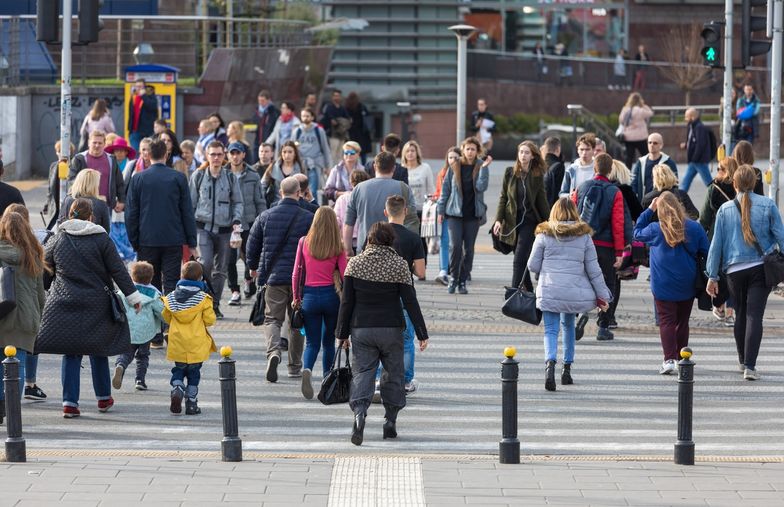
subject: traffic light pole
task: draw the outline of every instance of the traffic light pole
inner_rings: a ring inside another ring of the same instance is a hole
[[[724,37],[725,41],[723,53],[724,55],[724,79],[723,102],[722,142],[725,147],[726,152],[729,154],[731,147],[732,113],[734,105],[732,102],[732,77],[733,59],[732,44],[733,22],[733,0],[725,0],[725,18]]]
[[[71,143],[72,102],[71,89],[72,37],[72,0],[63,0],[63,18],[61,64],[61,93],[60,138],[61,144],[60,161],[69,161],[73,155],[70,151]],[[60,170],[60,198],[64,198],[67,192],[65,175]]]
[[[784,25],[784,0],[768,0],[773,2],[773,37],[771,59],[771,109],[770,144],[770,169],[772,176],[769,196],[779,206],[779,179],[780,145],[781,116],[782,60],[783,56],[782,51],[782,40]]]

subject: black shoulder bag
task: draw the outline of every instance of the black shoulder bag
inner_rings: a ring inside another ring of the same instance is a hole
[[[765,254],[758,242],[754,241],[754,246],[762,260],[764,269],[766,286],[771,288],[776,286],[784,280],[784,254],[779,250],[774,250],[767,254]],[[733,200],[740,213],[742,214],[740,205],[737,198]]]
[[[260,326],[264,323],[265,317],[265,296],[267,284],[265,279],[265,284],[258,290],[254,304],[248,321],[255,326]],[[276,248],[274,252],[268,268],[265,268],[265,273],[269,278],[269,273],[275,266],[284,247],[288,242],[290,236],[291,228],[299,212],[298,207],[287,226],[287,231],[282,241]]]
[[[505,316],[534,325],[539,325],[542,318],[542,312],[536,306],[536,295],[526,289],[525,284],[526,274],[529,272],[527,266],[522,278],[522,280],[516,290],[509,295],[509,291],[507,290],[508,296],[501,310]]]
[[[322,404],[326,405],[349,402],[351,385],[353,376],[349,356],[349,349],[345,348],[336,352],[335,360],[330,371],[324,378],[319,392],[317,398]],[[341,367],[341,361],[340,359],[343,352],[346,356],[346,365]]]

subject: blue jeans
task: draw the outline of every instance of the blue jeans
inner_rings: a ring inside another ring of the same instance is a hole
[[[82,355],[65,355],[62,360],[61,375],[63,390],[63,406],[79,407],[80,395],[80,374],[82,359]],[[111,399],[111,389],[108,357],[89,356],[91,368],[93,386],[97,401]]]
[[[175,366],[171,369],[172,375],[170,383],[174,388],[179,387],[185,391],[185,395],[191,400],[195,400],[198,394],[198,387],[200,380],[200,370],[203,363],[195,363],[189,364],[187,363],[175,362]],[[184,381],[187,378],[188,383],[186,388]]]
[[[440,271],[444,271],[447,272],[449,267],[449,233],[447,225],[447,220],[448,219],[444,218],[441,228],[439,265]]]
[[[144,137],[140,134],[142,133],[134,132],[136,133],[130,133],[129,136],[129,143],[134,149],[138,154],[139,152],[139,147],[140,143],[143,138]]]
[[[404,344],[403,342],[404,365],[404,381],[406,385],[414,379],[415,375],[415,329],[407,311],[403,308],[403,312],[406,323],[406,327],[403,332]],[[380,365],[378,366],[376,374],[376,380],[380,379],[382,369]]]
[[[709,164],[705,163],[699,163],[692,162],[688,163],[686,173],[680,183],[680,189],[687,192],[688,191],[693,180],[698,172],[706,188],[711,184],[712,180],[710,172]]]
[[[318,200],[319,178],[319,173],[322,171],[318,168],[310,168],[307,173],[308,177],[308,184],[312,195],[314,199]]]
[[[304,315],[306,336],[306,344],[303,356],[303,367],[312,371],[317,359],[320,350],[323,346],[322,365],[323,375],[326,376],[333,364],[335,353],[335,332],[340,304],[340,300],[333,285],[317,287],[304,287],[302,306]]]
[[[38,366],[38,354],[26,353],[24,369],[24,375],[19,374],[24,377],[26,383],[33,385],[36,383],[37,372]]]
[[[20,399],[24,392],[24,388],[26,368],[26,360],[34,354],[29,354],[25,351],[21,349],[17,349],[16,357],[19,361],[20,396]],[[0,385],[0,400],[5,400],[5,389],[4,382],[0,382],[3,385]],[[4,376],[4,367],[0,365],[0,378]],[[37,355],[36,358],[37,363]]]
[[[545,361],[557,361],[557,347],[558,343],[559,327],[562,331],[563,355],[563,364],[570,364],[574,361],[575,341],[575,314],[569,313],[559,313],[544,311],[543,316],[545,331],[544,337]]]

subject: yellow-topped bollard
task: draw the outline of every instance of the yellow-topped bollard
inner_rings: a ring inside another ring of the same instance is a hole
[[[11,345],[9,345],[4,348],[4,353],[6,357],[15,357],[17,353],[17,348]]]
[[[504,349],[504,356],[508,358],[512,358],[515,357],[516,353],[516,348],[513,346],[509,346]]]
[[[692,350],[688,347],[685,347],[681,349],[680,354],[681,358],[684,359],[689,359],[691,358],[693,354]]]
[[[232,356],[233,350],[231,346],[222,346],[220,349],[220,355],[225,358]]]

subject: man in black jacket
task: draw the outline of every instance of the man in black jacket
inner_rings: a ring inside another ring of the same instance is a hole
[[[548,137],[545,141],[543,146],[542,153],[545,154],[545,165],[548,167],[544,177],[545,190],[547,201],[551,208],[558,199],[564,176],[565,168],[561,154],[561,140],[557,137]]]
[[[128,119],[129,142],[134,149],[139,153],[139,145],[142,139],[146,137],[151,137],[154,133],[154,123],[158,116],[158,104],[155,95],[147,92],[147,86],[145,80],[140,78],[136,80],[132,92],[132,96],[129,104]]]
[[[150,143],[151,160],[153,164],[146,170],[133,176],[130,181],[125,219],[129,239],[132,246],[137,251],[138,259],[150,262],[154,269],[153,284],[165,294],[173,291],[180,276],[180,267],[182,259],[182,246],[187,244],[194,257],[196,249],[196,228],[193,209],[187,180],[183,174],[165,165],[167,144],[160,140],[155,140]]]
[[[252,122],[257,124],[257,128],[255,138],[254,147],[255,153],[259,153],[259,148],[264,141],[269,138],[280,115],[278,108],[272,102],[269,90],[264,89],[259,92],[257,99],[258,105]]]
[[[258,287],[266,286],[264,295],[265,307],[264,333],[267,341],[267,358],[266,381],[271,382],[278,382],[277,368],[281,360],[281,330],[287,314],[292,315],[292,275],[299,239],[307,234],[312,222],[314,214],[299,207],[300,184],[295,177],[286,177],[281,183],[281,199],[277,205],[265,211],[257,217],[250,231],[246,252],[247,265],[251,270],[251,276],[257,277]],[[304,338],[298,330],[292,329],[288,347],[288,377],[297,378],[302,376],[302,356],[304,345]]]
[[[698,110],[694,108],[690,108],[685,111],[685,119],[688,126],[686,142],[681,143],[681,149],[687,149],[687,170],[685,175],[680,183],[680,189],[687,193],[696,174],[699,173],[700,177],[707,188],[712,182],[709,165],[715,154],[712,149],[711,144],[712,133],[709,128],[701,122]]]

